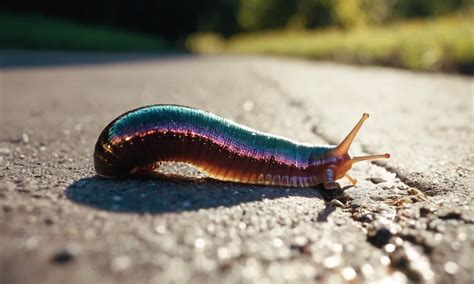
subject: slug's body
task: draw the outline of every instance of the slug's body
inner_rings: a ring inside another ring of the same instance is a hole
[[[96,172],[100,176],[110,178],[123,177],[135,173],[152,171],[159,166],[161,162],[184,162],[193,165],[211,177],[220,180],[252,184],[298,187],[314,186],[323,183],[327,189],[337,187],[335,180],[344,176],[355,161],[386,157],[389,154],[355,158],[351,159],[347,152],[351,143],[362,123],[369,116],[365,114],[363,118],[345,140],[338,146],[320,146],[298,143],[285,138],[263,133],[201,110],[175,105],[153,105],[130,111],[120,116],[109,124],[100,135],[95,148],[94,159]]]

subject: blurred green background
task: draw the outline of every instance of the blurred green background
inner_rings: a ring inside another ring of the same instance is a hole
[[[64,1],[4,0],[0,5],[0,48],[63,50],[165,52],[181,51],[185,50],[196,53],[236,53],[267,54],[344,62],[354,64],[372,64],[427,71],[440,71],[474,73],[474,0],[258,0],[178,0],[174,1],[144,0]]]

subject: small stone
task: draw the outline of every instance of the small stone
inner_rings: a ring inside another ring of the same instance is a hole
[[[205,247],[206,243],[205,240],[204,240],[200,238],[199,238],[195,240],[194,245],[197,249],[201,249]]]
[[[370,181],[375,184],[378,184],[386,181],[386,180],[380,177],[373,177],[369,178]]]
[[[155,231],[159,234],[164,234],[166,231],[166,226],[161,224],[159,225],[157,225],[155,229]]]
[[[74,126],[74,130],[77,131],[82,131],[83,128],[81,124],[77,124]]]
[[[395,251],[396,247],[394,244],[388,243],[390,244],[385,245],[384,248],[387,253],[393,253]]]
[[[218,258],[222,260],[226,260],[230,258],[231,257],[231,253],[229,249],[225,247],[219,247],[217,251]]]
[[[458,210],[454,210],[444,215],[439,217],[440,219],[445,220],[455,219],[456,220],[462,219],[462,212]]]
[[[380,248],[389,243],[390,239],[392,238],[393,234],[388,228],[382,227],[377,230],[373,230],[369,231],[367,237],[368,241],[374,245],[375,246]]]
[[[242,108],[247,112],[251,112],[254,108],[254,102],[250,100],[248,100],[243,103]]]
[[[374,273],[374,269],[370,264],[366,263],[362,265],[361,270],[362,272],[366,277],[369,276]]]
[[[410,195],[421,195],[423,194],[419,189],[412,187],[408,189],[407,192]]]
[[[55,220],[54,219],[50,217],[46,217],[44,220],[44,223],[47,225],[51,225],[55,223]]]
[[[345,267],[342,271],[342,273],[341,273],[343,277],[346,281],[350,281],[356,278],[357,274],[355,270],[351,267]]]
[[[0,154],[3,155],[7,155],[11,153],[11,150],[7,148],[0,148]]]
[[[339,255],[335,255],[328,257],[323,260],[323,265],[327,268],[333,268],[338,267],[341,263],[341,256]]]
[[[445,263],[444,268],[445,272],[452,275],[457,273],[458,271],[458,266],[455,262],[449,261]]]
[[[424,207],[422,207],[419,209],[420,217],[426,217],[434,212],[433,211],[431,208]]]
[[[276,248],[281,248],[283,245],[284,244],[282,240],[278,238],[276,238],[272,241],[272,245]]]
[[[386,266],[390,265],[391,261],[389,257],[387,256],[382,256],[380,259],[381,264],[385,265]]]
[[[336,199],[332,199],[330,202],[330,203],[332,206],[344,208],[344,205],[340,200]]]
[[[114,258],[111,263],[111,269],[116,272],[125,270],[129,268],[131,266],[132,262],[131,258],[127,255],[121,255]]]
[[[295,240],[295,243],[290,246],[290,249],[295,250],[302,254],[306,255],[310,255],[312,254],[311,247],[310,243],[305,241],[305,243],[298,241]]]
[[[29,137],[27,133],[23,133],[22,136],[22,140],[24,143],[28,143],[30,141]]]
[[[369,223],[373,222],[374,218],[374,214],[372,213],[366,213],[362,215],[359,219],[360,222]]]
[[[58,252],[53,256],[52,260],[54,263],[61,264],[65,264],[71,262],[74,258],[75,257],[73,253],[73,252],[66,248]]]
[[[39,242],[39,238],[35,236],[31,236],[26,240],[25,245],[28,250],[36,250],[38,248]]]

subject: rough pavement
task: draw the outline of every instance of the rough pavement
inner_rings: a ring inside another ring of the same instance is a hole
[[[274,58],[250,57],[213,57],[85,54],[1,51],[0,61],[0,283],[165,283],[169,282],[218,283],[254,283],[373,282],[468,283],[473,276],[474,215],[473,206],[473,78],[436,74],[422,74],[383,68],[359,67]],[[166,176],[121,180],[104,180],[94,176],[91,159],[94,144],[103,126],[123,112],[139,106],[156,103],[182,104],[208,110],[260,130],[282,135],[301,141],[326,144],[340,142],[364,111],[371,114],[352,148],[354,154],[388,152],[393,156],[388,162],[357,164],[351,174],[360,181],[354,188],[343,180],[344,193],[329,193],[321,189],[295,189],[240,185],[209,180],[187,165],[167,165],[161,170]]]

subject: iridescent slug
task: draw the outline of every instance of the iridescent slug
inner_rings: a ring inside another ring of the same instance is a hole
[[[285,138],[260,132],[205,111],[177,105],[152,105],[130,111],[113,120],[102,132],[95,146],[94,161],[95,170],[99,176],[107,178],[117,178],[143,172],[151,172],[166,161],[188,163],[196,167],[213,179],[242,183],[292,187],[309,187],[323,184],[326,189],[332,189],[338,187],[336,180],[346,176],[353,184],[357,181],[347,174],[355,162],[385,158],[389,158],[389,154],[374,155],[359,157],[351,157],[348,152],[351,143],[369,114],[364,114],[360,120],[344,140],[338,146],[323,146],[299,143]]]

